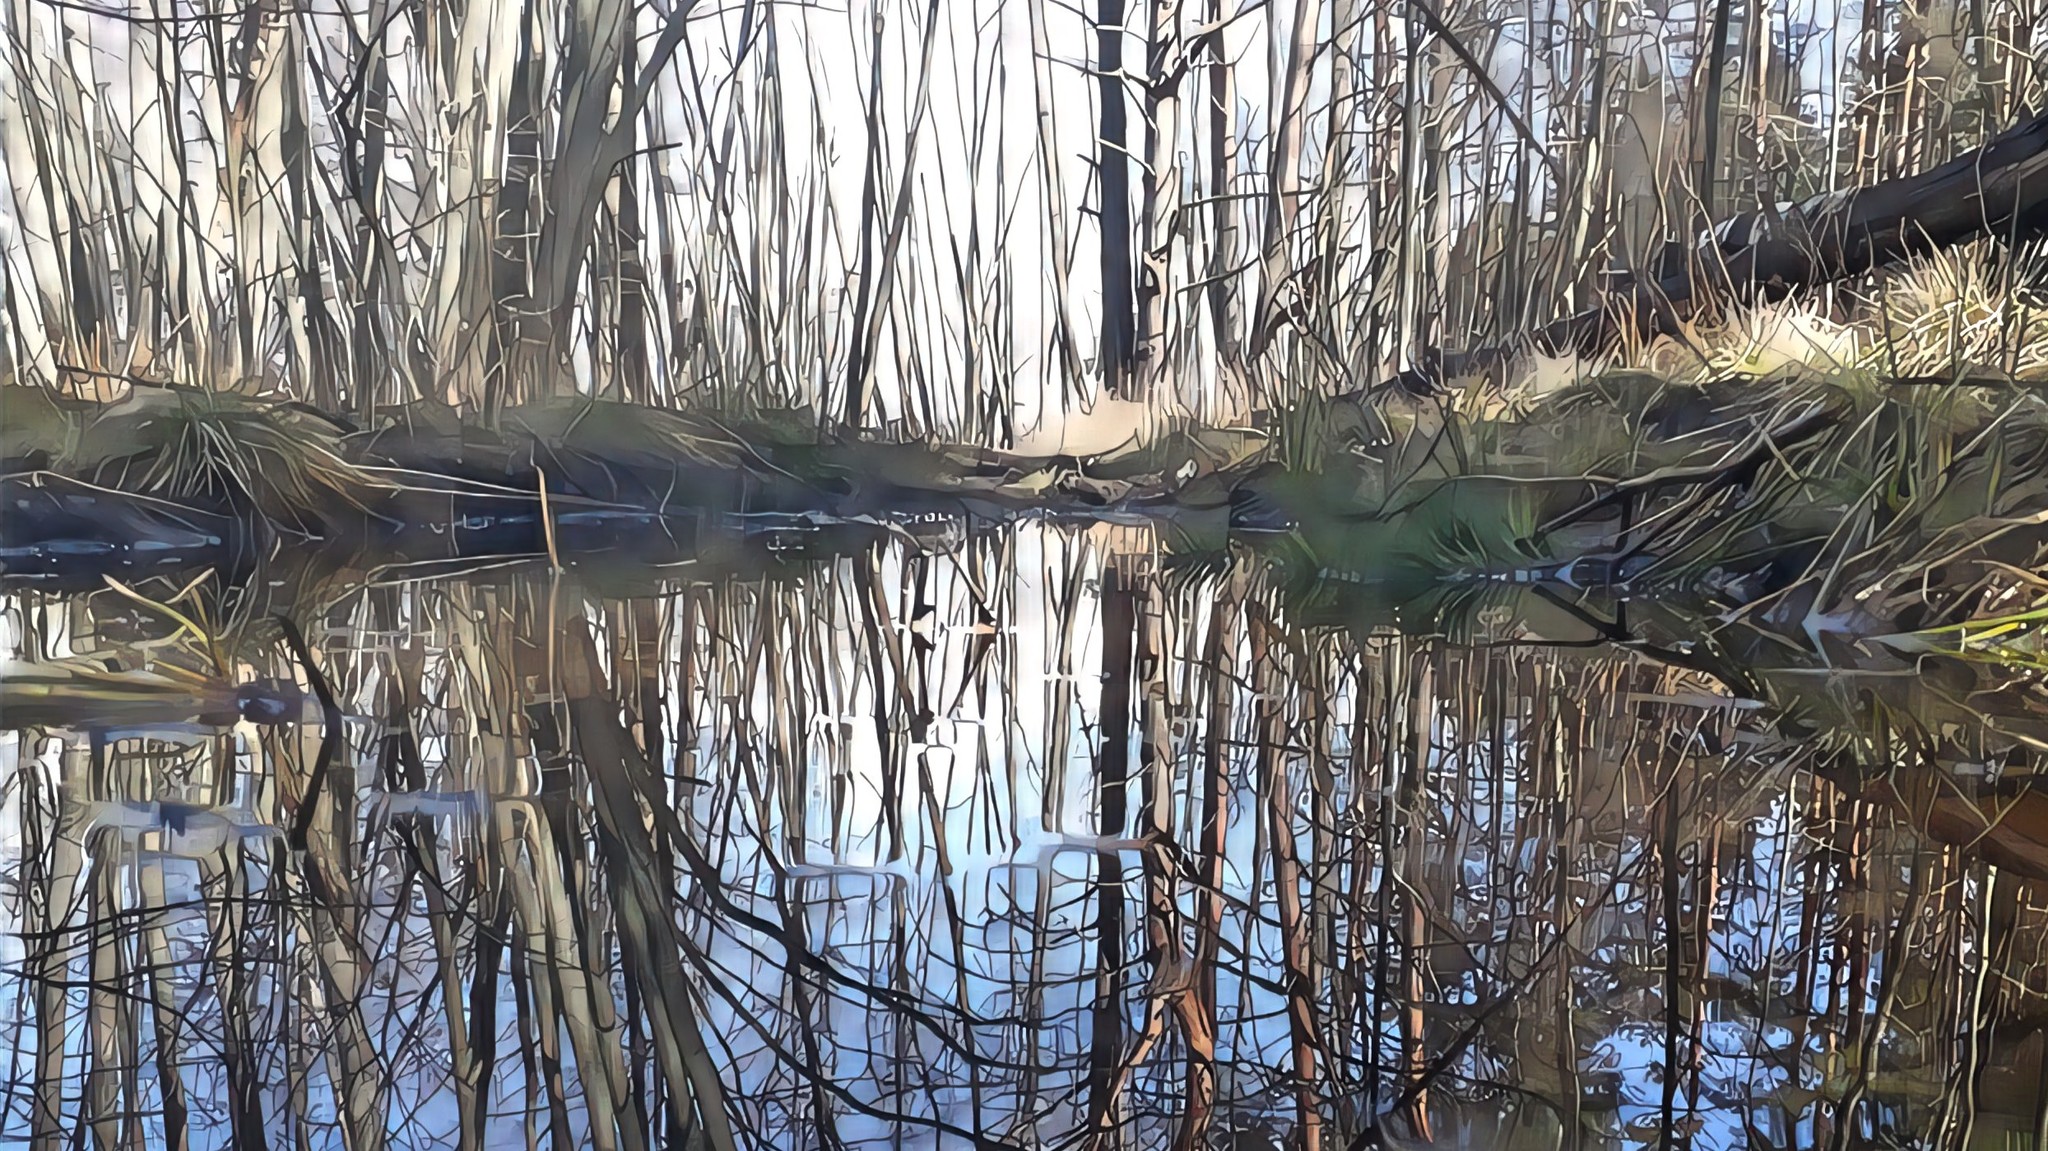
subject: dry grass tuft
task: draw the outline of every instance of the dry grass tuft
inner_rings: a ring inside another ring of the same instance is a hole
[[[1699,384],[1710,380],[1838,377],[1852,373],[1878,377],[2000,376],[2022,380],[2048,380],[2048,257],[2048,248],[2035,244],[2012,250],[1984,241],[1889,270],[1831,295],[1807,295],[1741,308],[1719,322],[1685,322],[1679,335],[1627,343],[1598,361],[1536,355],[1523,358],[1501,390],[1513,403],[1525,406],[1606,371],[1645,371],[1675,383]]]
[[[1858,302],[1858,320],[1877,334],[1872,356],[1880,370],[1896,375],[1911,376],[1990,372],[2032,379],[2048,378],[2048,295],[2038,288],[2045,253],[2038,247],[2022,248],[2003,260],[1993,259],[1998,249],[1986,242],[1917,262],[1878,278]]]

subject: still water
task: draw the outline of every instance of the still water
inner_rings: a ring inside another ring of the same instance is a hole
[[[1174,561],[1145,524],[1027,522],[888,526],[857,542],[619,570],[607,561],[297,575],[223,597],[207,584],[166,611],[176,585],[6,596],[8,669],[69,668],[71,689],[15,699],[0,739],[0,1145],[45,1148],[697,1148],[2034,1147],[2043,1116],[2044,924],[2026,779],[1972,831],[2001,765],[1948,762],[1875,788],[1708,674],[1608,643],[1543,635],[1502,606],[1453,631],[1300,609],[1256,554]]]

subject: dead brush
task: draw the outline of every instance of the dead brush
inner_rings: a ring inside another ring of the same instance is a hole
[[[2020,379],[2048,379],[2048,296],[2037,285],[2047,252],[2039,242],[2001,253],[1987,240],[1918,260],[1877,277],[1855,299],[1851,321],[1874,335],[1873,360],[1889,375],[1916,377],[1992,372]]]
[[[1625,337],[1608,353],[1592,360],[1534,355],[1523,357],[1505,388],[1509,397],[1532,401],[1579,380],[1612,371],[1646,371],[1680,384],[1739,377],[1759,380],[1794,374],[1831,376],[1862,372],[1876,377],[1932,378],[1987,374],[2022,380],[2048,379],[2048,293],[2040,285],[2048,280],[2048,244],[2033,242],[2013,248],[1982,240],[1938,254],[1920,257],[1837,292],[1834,300],[1808,295],[1741,306],[1716,319],[1693,317],[1679,320],[1676,334],[1644,339]]]
[[[378,495],[394,490],[392,484],[354,465],[341,454],[341,438],[346,430],[324,415],[302,405],[270,402],[195,387],[136,388],[127,398],[103,409],[75,409],[69,441],[52,457],[54,469],[102,484],[178,502],[219,503],[258,515],[270,528],[307,535],[320,534],[327,510],[338,505],[366,512]]]
[[[1865,358],[1870,336],[1853,325],[1835,321],[1813,300],[1795,299],[1751,305],[1735,311],[1718,321],[1681,321],[1679,335],[1624,343],[1613,356],[1614,368],[1647,371],[1679,383],[1699,383],[1733,377],[1759,379],[1798,374],[1831,375],[1858,368]]]

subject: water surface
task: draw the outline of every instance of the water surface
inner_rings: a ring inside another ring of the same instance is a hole
[[[2031,1146],[2042,1113],[2043,916],[2021,852],[2031,809],[2013,800],[1999,868],[1931,813],[1997,782],[1998,766],[1950,762],[1871,788],[1812,736],[1786,736],[1779,701],[1742,699],[1712,675],[1489,607],[1455,629],[1381,610],[1313,610],[1254,553],[1176,560],[1144,524],[896,525],[850,541],[626,570],[610,561],[281,577],[223,604],[208,646],[118,591],[12,594],[4,612],[9,660],[205,664],[216,685],[293,678],[310,690],[281,726],[85,704],[6,719],[0,752],[0,1022],[9,1048],[0,1145],[94,1147],[1098,1147],[1139,1148]],[[302,631],[335,707],[324,710],[271,612]]]

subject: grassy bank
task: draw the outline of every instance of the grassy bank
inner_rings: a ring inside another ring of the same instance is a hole
[[[0,387],[0,470],[33,492],[13,508],[6,526],[10,548],[49,550],[81,537],[96,545],[149,542],[157,551],[196,535],[261,551],[291,540],[344,549],[383,546],[398,554],[421,532],[475,532],[466,555],[555,553],[579,548],[569,537],[585,527],[678,525],[710,516],[778,514],[835,518],[928,513],[1001,515],[1024,511],[1116,513],[1160,508],[1220,510],[1236,476],[1259,459],[1264,438],[1241,430],[1180,430],[1084,458],[934,444],[820,436],[808,412],[718,414],[574,397],[507,408],[488,419],[459,417],[444,405],[425,403],[381,411],[364,424],[290,400],[189,388],[131,384],[118,399],[90,402],[24,386]]]

